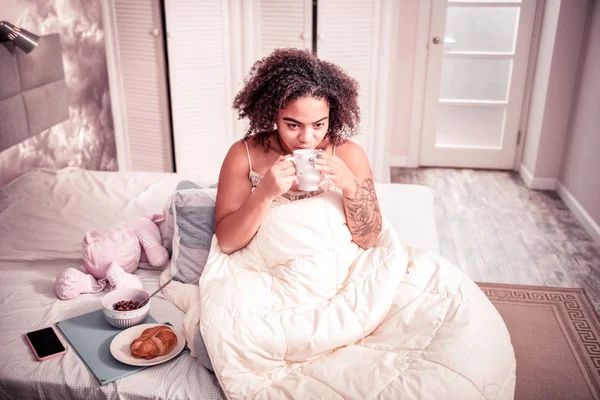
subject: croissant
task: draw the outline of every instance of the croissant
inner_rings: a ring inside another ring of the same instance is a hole
[[[143,331],[141,335],[130,344],[131,355],[136,358],[141,358],[150,359],[167,354],[174,348],[177,343],[177,337],[173,330],[167,326],[162,325],[151,328],[148,328]]]

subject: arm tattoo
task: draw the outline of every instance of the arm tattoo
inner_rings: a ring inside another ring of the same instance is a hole
[[[380,213],[373,179],[367,178],[360,184],[355,179],[356,187],[356,192],[354,198],[346,197],[347,201],[346,205],[347,209],[348,225],[352,234],[366,240],[372,235],[376,238],[380,233],[382,226],[382,218]]]

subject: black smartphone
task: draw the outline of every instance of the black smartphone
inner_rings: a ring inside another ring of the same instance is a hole
[[[27,333],[26,338],[36,357],[39,361],[43,361],[55,357],[62,355],[66,352],[66,348],[56,333],[53,327],[50,327]]]

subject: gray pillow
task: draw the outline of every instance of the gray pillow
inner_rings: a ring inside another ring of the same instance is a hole
[[[171,262],[171,270],[174,277],[181,282],[197,284],[207,260],[214,232],[214,221],[216,189],[209,188],[207,189],[194,189],[180,190],[175,192],[172,199],[172,207],[174,219],[174,227],[172,247],[173,251]]]
[[[172,206],[173,196],[172,194],[165,205],[163,213],[165,217],[164,221],[163,221],[158,224],[161,238],[161,244],[168,252],[171,257],[172,251],[172,247],[174,228],[174,215]],[[216,188],[216,184],[206,184],[200,185],[194,182],[187,180],[181,180],[176,188],[174,193],[181,190],[189,190],[207,188]]]
[[[203,187],[199,185],[198,184],[191,181],[184,180],[180,182],[179,181],[178,187],[177,185],[176,191],[181,190],[196,189],[200,189]]]
[[[194,331],[195,339],[193,342],[193,344],[197,359],[198,359],[202,366],[204,366],[208,371],[214,372],[212,364],[202,336],[199,327],[197,323]]]

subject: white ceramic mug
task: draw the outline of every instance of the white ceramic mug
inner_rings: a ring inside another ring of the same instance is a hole
[[[298,185],[298,189],[301,191],[313,191],[318,190],[320,181],[320,172],[314,169],[313,164],[308,160],[311,158],[316,159],[319,150],[311,149],[301,149],[293,151],[293,156],[288,159],[295,164],[296,172],[296,181]]]

